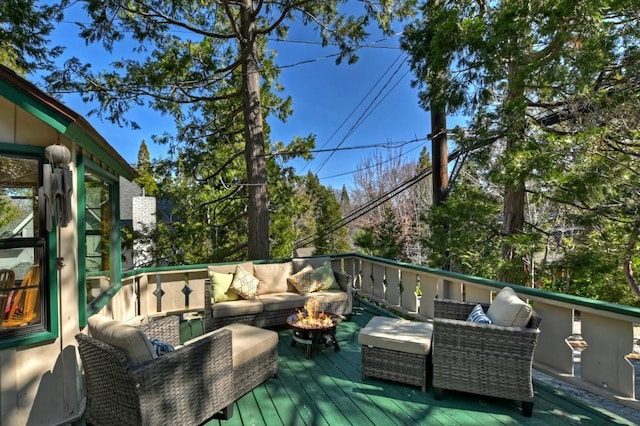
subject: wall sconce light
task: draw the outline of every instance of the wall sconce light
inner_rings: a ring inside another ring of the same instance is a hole
[[[48,162],[43,165],[43,183],[41,190],[45,203],[46,228],[49,233],[52,229],[52,219],[55,214],[57,227],[66,227],[72,218],[71,197],[73,190],[73,174],[68,164],[71,160],[71,154],[69,148],[59,143],[45,147],[45,160]]]

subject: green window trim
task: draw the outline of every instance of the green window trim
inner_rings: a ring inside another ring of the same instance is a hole
[[[80,156],[77,163],[78,213],[78,292],[79,324],[82,329],[86,325],[88,317],[102,309],[121,288],[121,260],[119,196],[119,181],[117,177],[107,172],[94,162],[87,158]],[[87,231],[86,220],[87,198],[85,176],[88,171],[109,182],[110,189],[111,211],[109,220],[111,224],[109,231],[110,275],[110,286],[93,300],[87,304],[87,291],[86,282],[89,275],[87,271],[87,249],[86,245]]]
[[[42,329],[37,329],[17,335],[3,338],[0,339],[0,349],[6,349],[39,344],[53,341],[59,337],[59,287],[58,276],[56,267],[57,249],[57,232],[55,228],[46,234],[46,266],[47,270],[42,274],[48,280],[48,286],[43,286],[43,290],[48,290],[47,293],[48,298],[43,306],[43,312],[41,312],[41,319],[47,317],[46,321],[41,321]],[[44,158],[44,148],[38,147],[0,142],[0,154],[21,155],[33,157],[36,156]]]

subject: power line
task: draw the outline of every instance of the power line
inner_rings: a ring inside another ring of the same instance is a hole
[[[350,175],[359,172],[371,169],[378,166],[385,164],[398,159],[408,153],[412,152],[421,147],[420,145],[398,155],[380,162],[374,164],[370,166],[361,168],[354,170],[334,175],[318,177],[319,180],[328,179]],[[420,140],[425,140],[429,138],[424,138]]]
[[[348,121],[352,117],[373,91],[375,88],[382,80],[385,76],[391,69],[396,62],[403,56],[400,53],[394,60],[385,71],[378,79],[360,101],[352,110],[348,115],[333,132],[329,137],[322,145],[319,149],[323,149],[336,135]],[[300,171],[300,173],[303,173],[305,169],[309,166],[310,162],[308,161],[305,165]]]
[[[339,148],[354,131],[362,124],[375,108],[380,105],[379,101],[374,107],[374,104],[399,71],[406,61],[406,55],[402,62],[397,67],[387,81],[374,97],[345,135],[337,146]],[[333,152],[322,162],[320,166],[316,168],[314,174],[317,174],[326,164],[333,155]],[[386,98],[390,92],[387,92],[382,99]],[[385,72],[385,74],[391,69],[391,65]],[[402,54],[393,62],[396,62]],[[391,88],[395,88],[397,84]]]
[[[290,151],[286,150],[278,151],[269,154],[265,154],[265,157],[288,155],[295,155],[309,152],[314,153],[332,152],[375,148],[396,149],[412,143],[420,142],[428,140],[428,138],[415,138],[410,140],[394,142],[392,141],[384,143],[364,145],[343,147],[324,149],[315,149],[307,151]]]
[[[372,210],[388,201],[405,190],[412,187],[428,176],[432,174],[432,168],[428,167],[419,172],[416,176],[403,182],[390,190],[376,197],[359,207],[353,210],[338,220],[330,224],[325,231],[327,235],[330,234],[356,220],[368,213]],[[448,157],[449,161],[457,160],[459,157],[486,146],[494,142],[499,137],[491,137],[465,149],[458,148],[451,153]],[[294,242],[294,249],[302,247],[314,241],[320,235],[316,232],[304,238]],[[431,139],[437,135],[430,135],[429,138]]]

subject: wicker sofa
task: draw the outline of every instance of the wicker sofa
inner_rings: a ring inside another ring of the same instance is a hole
[[[532,415],[534,396],[532,378],[532,370],[533,356],[539,333],[538,325],[541,319],[529,306],[530,314],[524,326],[508,326],[474,323],[467,320],[471,312],[478,303],[438,299],[434,299],[434,314],[432,351],[433,373],[433,386],[436,399],[442,399],[443,389],[447,389],[521,401],[523,414],[528,417]],[[490,304],[480,304],[485,312],[489,312]]]
[[[352,285],[351,276],[339,271],[336,264],[331,264],[337,288],[305,294],[300,294],[288,279],[307,268],[316,269],[332,262],[330,257],[310,257],[308,258],[296,258],[286,261],[271,263],[258,263],[246,262],[239,264],[214,265],[209,267],[210,279],[205,280],[205,302],[203,323],[206,331],[211,331],[232,323],[242,323],[262,327],[284,325],[289,316],[304,307],[305,302],[310,296],[318,297],[322,311],[330,312],[350,318],[352,311]],[[249,272],[259,280],[257,287],[257,297],[251,300],[241,299],[220,302],[214,300],[211,279],[212,273],[225,274],[233,274],[238,265]]]
[[[105,317],[95,315],[89,318],[89,335],[82,333],[76,335],[85,378],[86,402],[85,420],[92,425],[150,425],[165,424],[198,425],[213,417],[225,419],[232,416],[234,402],[270,377],[277,375],[277,332],[239,324],[234,324],[180,345],[180,333],[179,316],[169,316],[138,327],[134,327]],[[176,349],[158,356],[148,337],[154,337]]]

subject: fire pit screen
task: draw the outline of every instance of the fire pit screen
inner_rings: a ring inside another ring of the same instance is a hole
[[[304,310],[292,315],[288,317],[287,322],[293,329],[292,331],[293,335],[292,346],[296,346],[298,342],[306,345],[306,354],[307,358],[311,358],[312,354],[312,348],[314,344],[324,344],[326,347],[333,346],[335,351],[340,351],[336,336],[336,327],[341,321],[341,316],[331,313],[320,312],[318,299],[314,297],[310,297],[305,304]]]

